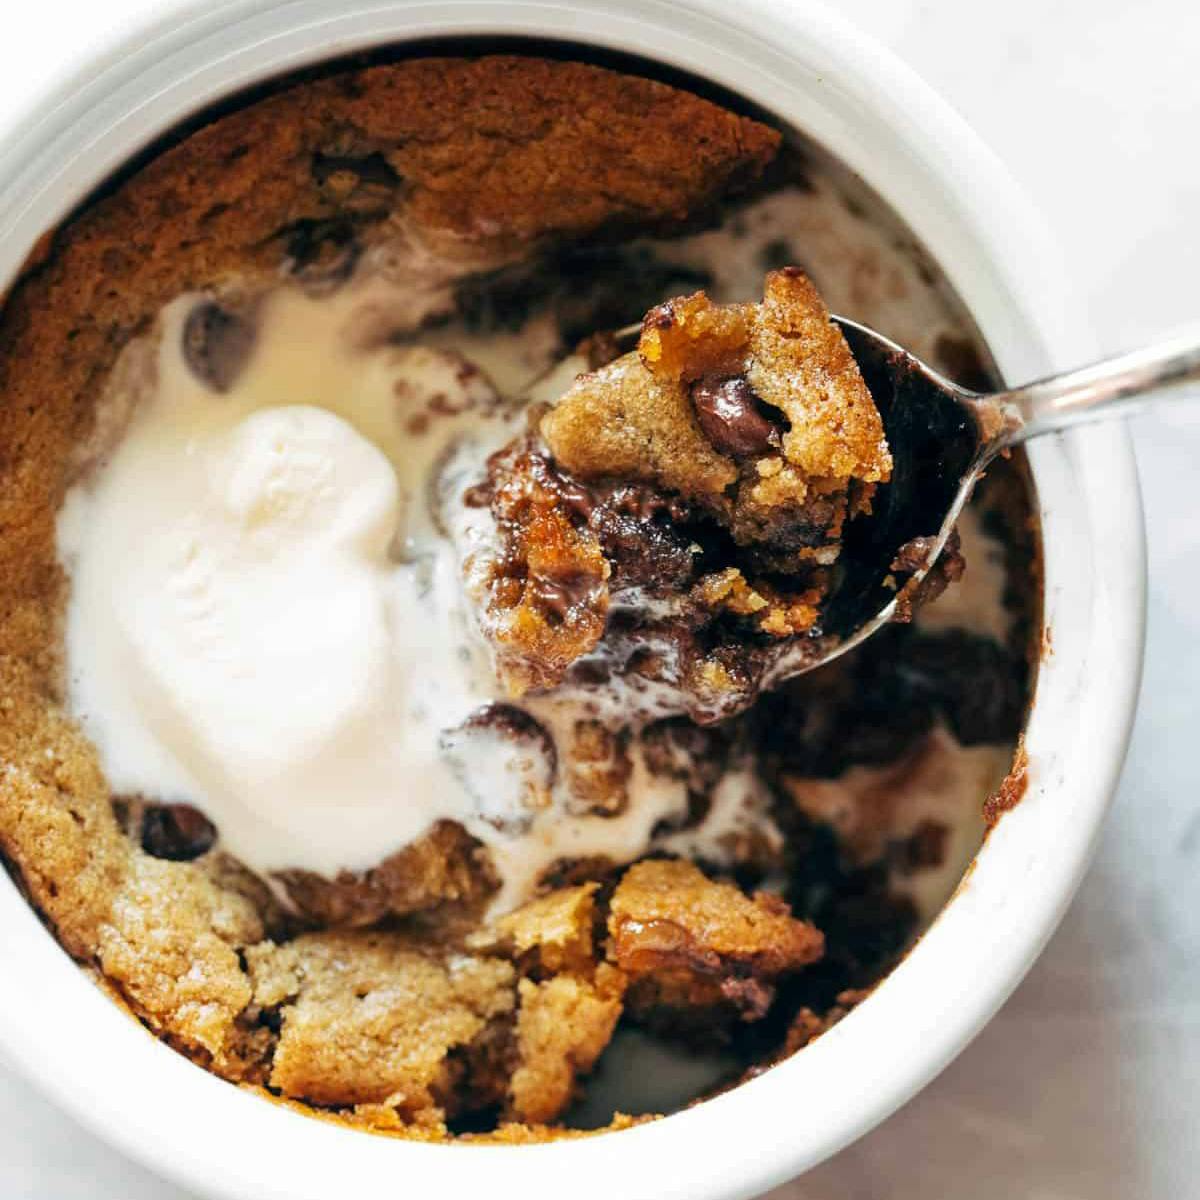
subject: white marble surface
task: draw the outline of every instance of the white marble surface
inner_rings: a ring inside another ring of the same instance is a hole
[[[882,1127],[817,1170],[773,1194],[772,1200],[1173,1200],[1200,1197],[1200,802],[1193,737],[1200,724],[1200,617],[1190,604],[1200,581],[1200,504],[1190,474],[1200,456],[1200,409],[1139,419],[1135,431],[1150,531],[1150,626],[1143,701],[1121,792],[1096,862],[1060,932],[1002,1013],[942,1077]],[[1200,8],[1188,0],[1010,0],[1002,5],[952,0],[840,0],[839,8],[894,48],[964,113],[1046,212],[1063,245],[1103,347],[1114,350],[1200,316],[1199,159],[1195,148],[1200,116]],[[117,1156],[0,1067],[0,1197],[4,1200],[194,1200]],[[40,0],[6,7],[0,50],[0,109],[48,77],[65,38],[86,42],[129,12],[153,8],[157,0]]]

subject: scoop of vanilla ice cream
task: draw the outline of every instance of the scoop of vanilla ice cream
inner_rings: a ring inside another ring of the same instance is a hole
[[[255,412],[231,428],[189,442],[182,462],[150,441],[126,468],[122,519],[108,523],[110,572],[117,598],[115,632],[150,731],[179,754],[184,766],[211,791],[241,792],[245,803],[270,818],[315,798],[323,759],[367,750],[371,725],[387,718],[389,643],[386,579],[387,547],[395,527],[399,490],[389,460],[341,419],[313,407],[283,407]],[[156,503],[137,512],[137,495],[154,495]]]

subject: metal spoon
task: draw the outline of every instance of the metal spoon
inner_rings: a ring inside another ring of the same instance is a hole
[[[788,674],[803,673],[852,649],[896,617],[901,598],[895,588],[893,563],[901,546],[923,538],[920,564],[905,579],[904,594],[921,582],[940,555],[980,476],[995,458],[1027,440],[1080,423],[1126,415],[1152,401],[1165,398],[1200,382],[1200,334],[1194,332],[1000,393],[983,394],[960,387],[873,330],[844,318],[836,317],[882,416],[894,463],[891,481],[877,490],[871,517],[849,523],[843,545],[841,578],[827,598],[822,621],[821,654],[795,662]]]
[[[1079,423],[1127,415],[1151,401],[1177,394],[1184,386],[1200,384],[1200,333],[1194,332],[1024,386],[987,395],[960,387],[879,333],[856,322],[835,315],[880,413],[893,458],[892,479],[875,490],[871,515],[847,523],[837,576],[823,603],[821,622],[812,635],[788,644],[761,683],[765,689],[829,662],[854,648],[891,621],[938,560],[978,480],[994,459],[1029,439]],[[560,362],[529,385],[547,398],[558,392]],[[638,322],[610,333],[618,347],[633,344],[643,327]],[[903,571],[896,564],[901,547],[909,547]],[[920,546],[914,568],[913,546]]]

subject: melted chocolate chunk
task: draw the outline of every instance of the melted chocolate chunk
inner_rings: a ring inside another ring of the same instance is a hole
[[[552,460],[542,451],[522,446],[518,457],[513,459],[511,447],[505,447],[493,454],[488,461],[489,479],[466,490],[463,501],[473,508],[494,501],[498,493],[495,474],[504,470],[512,470],[514,462],[523,472],[531,483],[552,493],[558,505],[567,511],[577,526],[585,525],[591,516],[595,505],[595,498],[589,489],[558,469]],[[503,515],[498,513],[498,519],[503,519]]]
[[[585,522],[591,517],[595,504],[593,496],[587,488],[559,472],[554,472],[555,477],[554,486],[565,508],[578,520]]]
[[[683,589],[693,581],[697,561],[694,519],[686,502],[677,497],[669,497],[643,485],[620,485],[599,491],[590,520],[612,569],[609,584],[614,596],[629,588],[647,588],[656,594]]]
[[[214,301],[205,301],[196,305],[186,317],[182,335],[182,353],[191,372],[209,388],[223,394],[230,390],[249,358],[255,341],[255,330],[251,321],[244,316],[230,311]]]
[[[780,447],[784,422],[782,413],[770,408],[757,396],[744,376],[725,377],[706,375],[692,383],[690,392],[693,406],[703,433],[716,449],[736,459],[758,457]]]
[[[152,806],[144,812],[141,834],[141,844],[144,851],[154,857],[172,861],[191,861],[208,852],[216,842],[217,834],[215,826],[199,811],[187,805]]]
[[[560,622],[565,621],[576,606],[592,602],[597,582],[594,576],[580,573],[571,576],[551,578],[536,575],[530,578],[529,586],[532,597],[547,616]]]

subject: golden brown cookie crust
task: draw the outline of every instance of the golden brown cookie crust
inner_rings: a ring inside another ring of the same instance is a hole
[[[613,895],[608,919],[610,959],[630,977],[629,1008],[649,1021],[703,1018],[706,1024],[720,1019],[720,1009],[743,1019],[758,1019],[772,1000],[774,983],[782,976],[819,960],[824,952],[824,935],[810,923],[794,918],[786,903],[765,891],[749,897],[730,883],[709,879],[691,862],[650,860],[637,863],[626,872]]]

